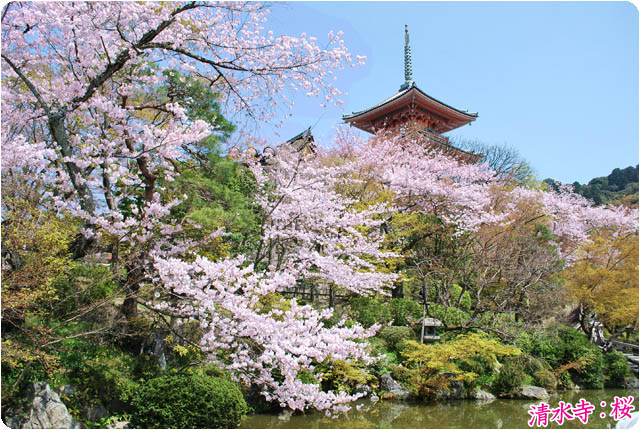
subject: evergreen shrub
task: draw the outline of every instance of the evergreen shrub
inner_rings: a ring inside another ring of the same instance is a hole
[[[389,326],[382,329],[378,335],[379,337],[383,339],[386,343],[387,348],[392,351],[398,351],[399,343],[405,340],[409,340],[413,338],[413,331],[409,327],[403,326]]]
[[[141,385],[140,390],[134,397],[132,403],[134,411],[131,415],[131,425],[136,428],[228,428],[237,427],[248,409],[239,387],[233,382],[220,378],[197,374],[176,374],[162,376],[152,379]]]
[[[568,364],[574,362],[582,362],[583,364],[571,370],[574,381],[577,382],[585,388],[602,388],[604,379],[603,373],[604,367],[604,362],[602,353],[598,347],[590,341],[582,332],[567,326],[559,331],[559,335],[564,345],[564,350],[563,363]]]
[[[544,388],[549,391],[555,391],[558,385],[558,381],[553,372],[547,369],[541,369],[533,373],[534,381],[536,385]]]
[[[393,298],[388,302],[388,306],[390,313],[390,315],[393,321],[393,325],[398,326],[406,326],[411,323],[411,319],[418,320],[422,317],[422,306],[417,302],[413,300],[404,298]]]
[[[523,362],[516,357],[507,357],[505,360],[499,372],[494,379],[492,387],[494,392],[498,394],[510,394],[516,391],[516,389],[523,385],[527,376],[525,372]]]
[[[367,328],[377,323],[388,323],[391,319],[391,314],[388,307],[381,301],[373,298],[363,297],[353,297],[349,302],[353,319],[364,327]]]
[[[530,353],[535,356],[545,359],[550,364],[554,367],[561,363],[565,353],[564,341],[554,332],[544,333],[537,332],[531,338],[531,344]]]
[[[610,351],[604,354],[605,375],[605,386],[613,388],[624,387],[625,379],[626,377],[630,376],[630,370],[628,362],[625,356],[621,353],[617,351]]]
[[[374,356],[382,354],[388,352],[387,345],[386,341],[377,335],[377,336],[368,339],[369,346],[368,350],[370,354]]]

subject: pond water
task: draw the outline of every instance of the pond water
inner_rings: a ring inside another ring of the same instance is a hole
[[[359,410],[354,407],[349,411],[334,419],[326,417],[323,413],[313,412],[290,414],[286,413],[274,414],[258,414],[247,417],[239,428],[432,428],[528,428],[527,422],[532,418],[528,413],[531,405],[537,405],[540,401],[499,399],[492,402],[483,404],[472,400],[456,400],[437,402],[414,402],[384,401],[373,403],[368,400],[355,401],[354,406],[361,405]],[[574,405],[582,399],[589,401],[595,408],[586,425],[577,420],[567,421],[561,426],[554,422],[549,424],[547,428],[615,428],[616,421],[608,415],[612,409],[610,405],[616,396],[621,397],[634,396],[634,411],[638,411],[638,390],[604,389],[602,390],[564,391],[552,396],[548,402],[551,408],[555,408],[561,400]],[[600,402],[606,402],[606,406],[602,407]],[[606,417],[600,418],[604,412]]]

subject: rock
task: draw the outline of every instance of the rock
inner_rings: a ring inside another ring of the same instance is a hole
[[[6,411],[5,412],[5,420],[4,418],[5,423],[8,428],[15,429],[22,428],[22,425],[23,419],[20,415],[20,414],[12,410],[8,410]]]
[[[390,373],[387,372],[381,376],[381,389],[390,393],[394,395],[395,398],[403,400],[409,398],[409,390],[404,387],[396,381],[391,377]]]
[[[375,394],[371,396],[370,399],[371,402],[374,403],[378,402],[381,399],[376,395]]]
[[[68,384],[61,387],[60,387],[58,391],[60,395],[69,396],[73,394],[77,389],[74,385],[70,384]]]
[[[449,373],[442,373],[449,380],[449,384],[447,389],[437,389],[436,394],[439,399],[464,399],[465,395],[464,386],[462,381],[454,380],[453,379],[456,375]]]
[[[370,386],[366,384],[358,383],[355,387],[354,392],[357,393],[365,393],[365,395],[371,391],[371,387]]]
[[[289,409],[285,409],[278,415],[278,419],[284,421],[289,421],[292,416],[294,411]]]
[[[103,418],[105,418],[110,415],[107,410],[101,403],[97,403],[87,409],[86,416],[89,421],[96,422]]]
[[[26,417],[22,418],[8,411],[6,414],[8,425],[13,428],[38,429],[48,428],[71,429],[77,429],[81,428],[80,424],[74,420],[61,400],[58,394],[52,390],[47,383],[43,382],[32,383],[31,390],[31,405],[26,414]]]
[[[627,381],[626,381],[625,385],[627,389],[638,389],[639,387],[639,383],[638,379],[634,378],[631,378]]]
[[[445,390],[440,390],[438,393],[441,398],[446,399],[452,399],[457,400],[464,399],[465,395],[464,394],[464,384],[460,381],[449,381],[449,388]]]
[[[524,386],[520,388],[517,394],[518,398],[538,400],[547,400],[550,396],[544,388],[535,386]]]
[[[580,385],[576,384],[575,384],[572,389],[572,390],[577,392],[582,391],[583,388]]]
[[[479,389],[478,389],[472,393],[472,398],[476,400],[484,403],[484,402],[488,403],[493,401],[497,398],[494,395],[486,391]]]
[[[143,351],[147,353],[153,357],[163,371],[166,369],[167,362],[165,352],[167,352],[168,346],[164,340],[167,334],[163,332],[158,331],[153,333],[143,344]]]
[[[115,421],[107,425],[107,428],[110,429],[127,429],[129,424],[129,422],[127,421]]]

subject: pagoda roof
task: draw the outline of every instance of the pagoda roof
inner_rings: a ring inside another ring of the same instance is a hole
[[[305,149],[309,149],[312,153],[316,153],[317,150],[314,137],[311,132],[311,127],[309,127],[305,130],[294,137],[286,141],[286,143],[292,145],[296,151],[300,152]]]
[[[418,109],[422,110],[439,117],[445,120],[446,125],[441,127],[437,132],[442,133],[446,132],[467,124],[473,121],[478,117],[477,113],[455,108],[429,95],[416,86],[414,82],[411,82],[406,85],[398,92],[382,102],[374,106],[364,110],[343,116],[344,121],[364,130],[370,132],[375,132],[373,125],[375,120],[383,117],[404,107],[412,106]]]

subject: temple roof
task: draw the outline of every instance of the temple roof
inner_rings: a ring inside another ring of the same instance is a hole
[[[478,117],[477,113],[455,108],[436,99],[430,96],[419,88],[413,81],[408,86],[382,102],[374,106],[364,110],[350,114],[343,115],[343,120],[353,125],[366,131],[373,132],[373,121],[404,107],[409,107],[411,104],[415,108],[437,116],[445,120],[448,124],[442,126],[436,131],[442,133],[449,131],[474,121]]]
[[[405,81],[397,93],[380,103],[370,108],[342,116],[344,121],[367,132],[375,133],[378,129],[392,127],[400,123],[415,122],[428,123],[427,127],[431,128],[438,133],[442,133],[452,130],[475,120],[479,114],[457,109],[438,100],[418,88],[413,80],[413,75],[411,63],[411,51],[409,41],[408,28],[405,24],[404,71]]]
[[[286,141],[286,143],[292,145],[293,148],[298,152],[306,149],[312,153],[316,153],[317,150],[314,137],[311,132],[311,126],[304,131],[300,133],[294,137]]]

